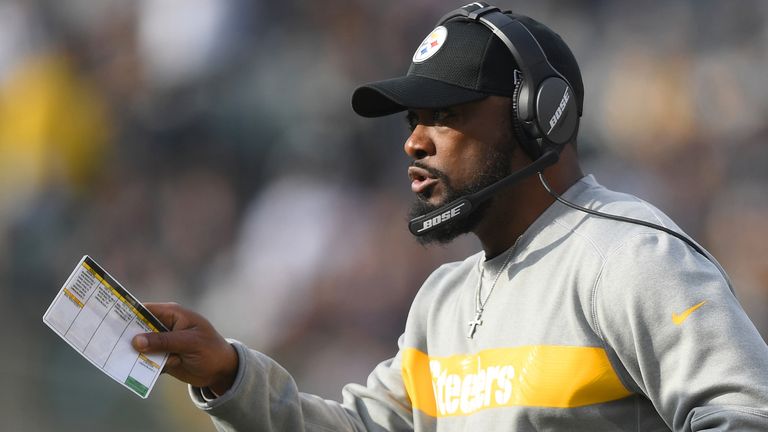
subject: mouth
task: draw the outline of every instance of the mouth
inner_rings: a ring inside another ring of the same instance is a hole
[[[408,175],[411,181],[411,186],[412,192],[419,194],[423,194],[430,188],[438,183],[439,179],[429,173],[426,169],[414,166],[408,167]]]

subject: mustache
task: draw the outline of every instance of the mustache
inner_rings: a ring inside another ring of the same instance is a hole
[[[413,161],[408,165],[422,169],[428,172],[432,176],[449,184],[449,179],[447,175],[442,171],[438,169],[428,166],[418,161]]]
[[[429,173],[433,177],[437,179],[444,184],[448,191],[453,191],[450,180],[447,174],[440,170],[436,168],[428,166],[418,161],[412,161],[409,165],[422,169]],[[420,192],[416,194],[419,200],[424,201],[428,200],[432,194],[432,188],[429,188],[424,191]]]

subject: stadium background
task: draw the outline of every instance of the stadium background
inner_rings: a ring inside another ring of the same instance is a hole
[[[194,410],[182,384],[163,376],[148,401],[141,400],[97,371],[41,323],[41,315],[81,255],[90,254],[143,301],[175,301],[204,313],[223,332],[273,356],[293,372],[302,390],[338,399],[342,383],[362,380],[377,362],[392,355],[412,296],[430,271],[442,262],[461,258],[479,247],[470,237],[448,247],[422,248],[408,236],[404,215],[411,199],[401,146],[407,132],[402,116],[367,121],[354,115],[348,101],[356,84],[404,73],[413,50],[441,14],[464,2],[345,0],[303,1],[183,0],[5,0],[0,3],[0,333],[4,346],[0,362],[0,423],[5,431],[110,431],[213,430],[205,415]],[[738,296],[764,336],[768,335],[768,145],[768,84],[768,3],[759,0],[571,1],[503,2],[554,27],[565,37],[581,63],[587,91],[580,146],[586,168],[611,188],[630,191],[658,205],[714,253],[733,277]]]

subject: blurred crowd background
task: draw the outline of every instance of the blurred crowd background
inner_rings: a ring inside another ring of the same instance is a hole
[[[143,301],[176,301],[207,316],[222,333],[272,355],[293,373],[302,390],[338,400],[344,382],[362,382],[376,363],[394,354],[410,301],[427,275],[442,262],[460,259],[480,248],[469,236],[447,247],[420,247],[406,230],[406,211],[412,199],[401,145],[408,132],[402,115],[375,120],[358,118],[350,108],[350,95],[358,84],[405,73],[415,48],[441,15],[464,1],[282,0],[0,0],[0,334],[6,343],[0,362],[0,425],[7,431],[208,431],[213,429],[206,416],[192,408],[183,385],[164,375],[148,400],[141,400],[99,372],[40,322],[45,309],[82,255],[89,254]],[[587,92],[579,147],[587,170],[609,187],[633,193],[664,209],[719,259],[732,277],[739,298],[765,338],[768,333],[768,66],[768,2],[757,0],[676,0],[662,1],[541,0],[500,2],[546,23],[565,37],[581,64]]]

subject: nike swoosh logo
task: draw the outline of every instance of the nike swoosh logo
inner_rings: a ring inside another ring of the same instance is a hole
[[[675,325],[680,325],[695,311],[706,303],[706,300],[697,304],[686,310],[680,314],[672,313],[672,320]]]

